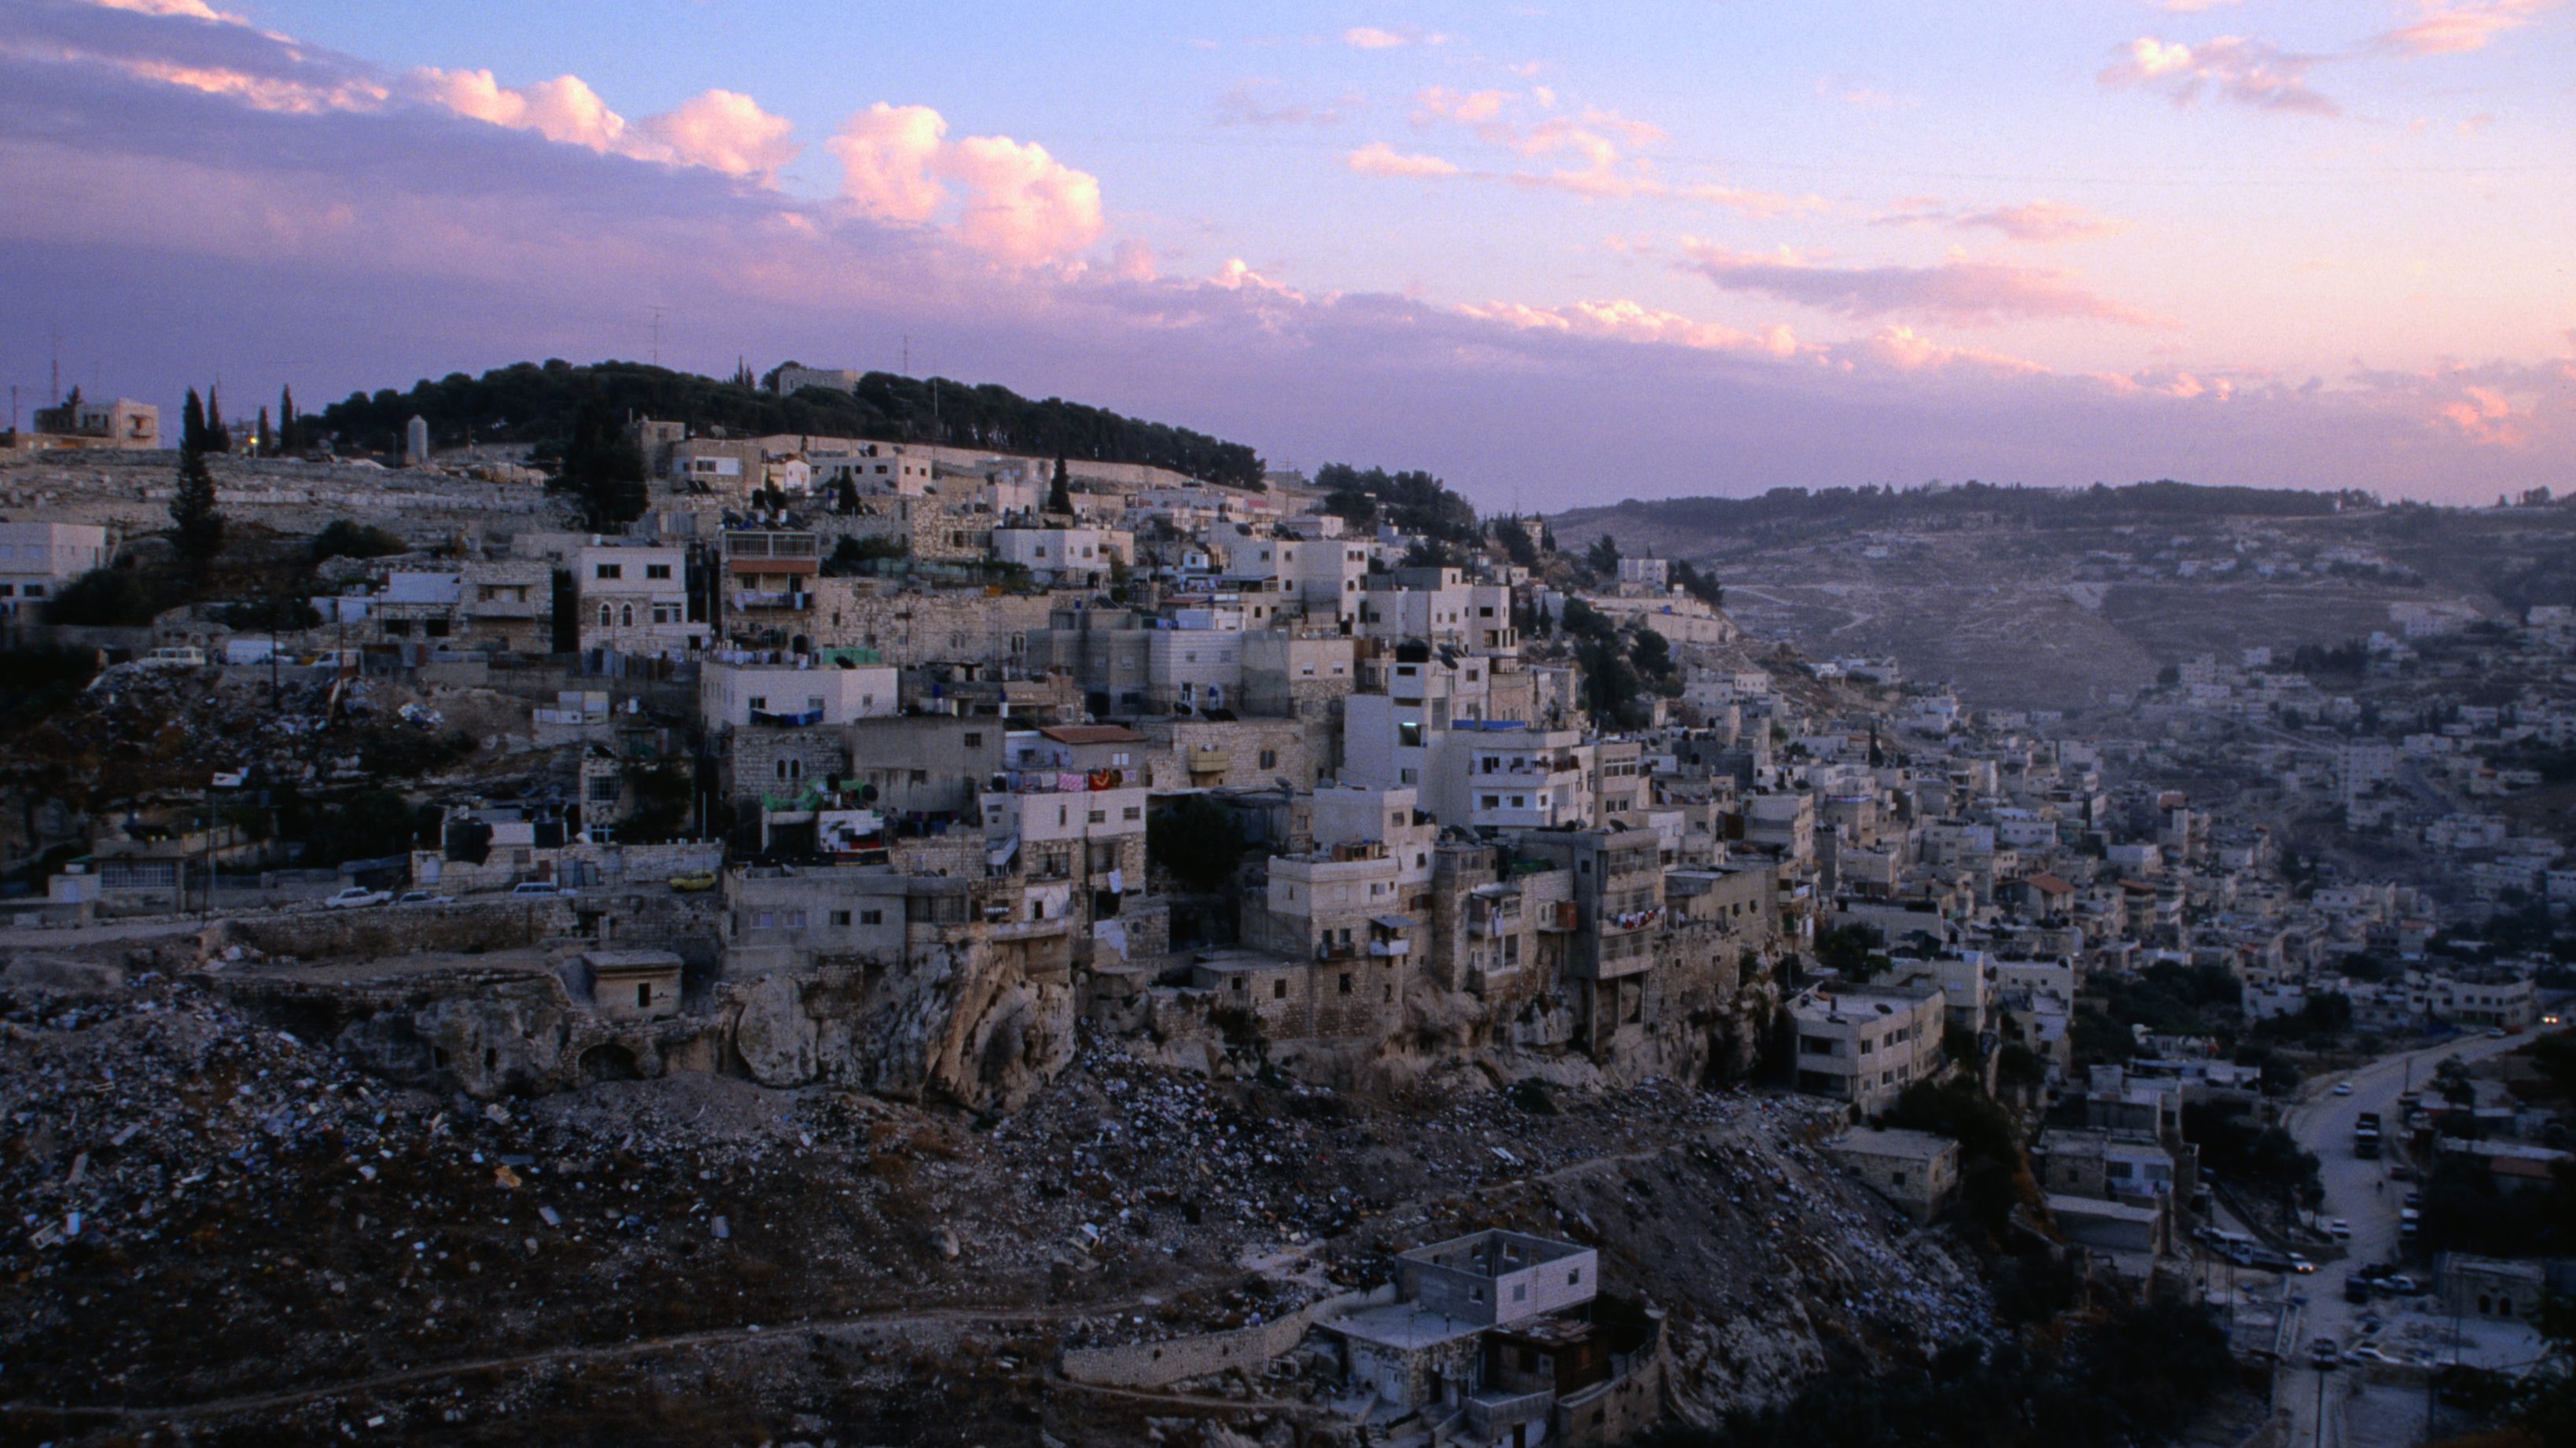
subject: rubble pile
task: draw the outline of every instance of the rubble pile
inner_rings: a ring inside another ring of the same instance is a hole
[[[1137,1403],[1044,1396],[1035,1372],[1063,1350],[1259,1325],[1322,1296],[1385,1281],[1389,1254],[1487,1224],[1550,1231],[1600,1247],[1610,1279],[1672,1313],[1685,1399],[1709,1412],[1783,1387],[1822,1363],[1828,1338],[1873,1351],[1977,1332],[1984,1305],[1972,1283],[1808,1150],[1811,1104],[1658,1085],[1547,1104],[1482,1090],[1394,1107],[1281,1080],[1218,1081],[1150,1068],[1096,1040],[1017,1117],[978,1120],[835,1089],[772,1090],[736,1078],[685,1075],[487,1102],[392,1085],[146,955],[13,970],[0,991],[0,1180],[15,1208],[0,1239],[0,1402],[88,1411],[104,1434],[152,1416],[224,1431],[446,1440],[468,1427],[551,1423],[572,1404],[624,1404],[646,1424],[669,1393],[732,1422],[870,1421],[881,1438],[961,1390],[1022,1437],[1041,1417],[1067,1441],[1136,1440]],[[1290,1363],[1273,1384],[1233,1383],[1250,1405],[1315,1389]]]

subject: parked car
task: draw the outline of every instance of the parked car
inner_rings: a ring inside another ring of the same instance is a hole
[[[2297,1253],[2286,1253],[2287,1270],[2302,1275],[2314,1274],[2318,1269],[2314,1262]]]
[[[457,903],[454,896],[436,895],[428,891],[413,890],[403,893],[395,903],[402,906],[417,905],[444,905]]]
[[[2484,1034],[2491,1039],[2502,1039],[2507,1037],[2509,1033],[2503,1027],[2492,1027]]]
[[[2388,1169],[2389,1178],[2402,1182],[2414,1180],[2414,1172],[2411,1165],[2402,1162],[2393,1164]]]
[[[2366,1303],[2372,1300],[2372,1279],[2356,1273],[2347,1277],[2344,1285],[2343,1294],[2346,1301],[2350,1303]]]
[[[526,881],[515,885],[511,893],[515,897],[555,897],[572,893],[571,891],[560,889],[555,883],[547,881]]]
[[[2391,1274],[2378,1279],[2376,1285],[2380,1291],[2396,1296],[2411,1296],[2419,1291],[2418,1285],[2412,1277],[2405,1274]]]
[[[2347,1081],[2336,1082],[2332,1089],[2332,1094],[2336,1096],[2348,1096],[2353,1094],[2354,1088],[2351,1082]]]
[[[2333,1368],[2341,1359],[2340,1350],[2335,1338],[2320,1335],[2311,1342],[2309,1356],[2311,1365],[2321,1371]]]
[[[2349,1240],[2354,1233],[2347,1219],[2337,1217],[2329,1219],[2325,1225],[2328,1235],[2338,1241]]]
[[[669,882],[672,889],[681,892],[695,893],[714,889],[718,883],[718,875],[711,870],[672,876]]]
[[[362,886],[353,885],[345,888],[324,901],[325,907],[337,909],[365,907],[385,904],[393,899],[391,892],[383,890],[372,890]]]

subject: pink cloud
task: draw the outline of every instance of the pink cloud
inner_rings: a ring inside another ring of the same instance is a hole
[[[641,125],[645,134],[681,164],[700,166],[729,175],[769,175],[792,160],[801,148],[790,139],[794,124],[785,118],[764,112],[750,96],[717,88],[702,93],[668,113],[649,118]]]
[[[1914,316],[1956,325],[1990,325],[2026,319],[2087,319],[2143,326],[2170,325],[2143,310],[2106,299],[2085,288],[2068,272],[1958,259],[1926,267],[1889,265],[1854,267],[1826,266],[1784,250],[1773,254],[1743,253],[1700,241],[1685,244],[1685,267],[1724,289],[1762,294],[1855,318]]]
[[[2551,7],[2555,0],[2490,0],[2486,3],[2457,4],[2450,0],[2416,0],[2423,17],[2412,24],[2392,30],[2379,38],[2380,47],[2398,54],[2414,57],[2471,52],[2486,47],[2498,34],[2527,25],[2538,13]]]
[[[1215,108],[1218,124],[1256,127],[1301,126],[1329,127],[1340,123],[1345,118],[1342,109],[1271,101],[1268,96],[1278,83],[1270,80],[1247,80],[1237,84],[1220,97]]]
[[[1357,26],[1344,31],[1340,37],[1343,44],[1355,49],[1376,50],[1400,48],[1417,44],[1436,45],[1446,44],[1451,37],[1410,27],[1391,29],[1373,26]]]
[[[1442,158],[1426,154],[1398,152],[1385,141],[1376,141],[1349,153],[1344,158],[1347,168],[1364,176],[1432,178],[1460,175],[1461,168]]]
[[[946,183],[955,182],[965,194],[949,233],[980,253],[1012,265],[1030,265],[1077,253],[1096,242],[1105,227],[1097,178],[1059,163],[1042,145],[995,136],[946,141],[946,119],[930,106],[891,106],[881,102],[850,117],[828,146],[843,168],[842,198],[863,216],[915,226],[932,222],[958,199]]]
[[[2089,239],[2114,233],[2124,228],[2125,223],[2093,214],[2074,206],[2045,199],[2020,205],[1969,213],[1956,218],[1952,224],[1959,227],[1991,229],[2019,242],[2052,243]]]
[[[1837,350],[1847,367],[1864,361],[1905,373],[1959,367],[1976,368],[2004,374],[2043,375],[2051,370],[2038,363],[1995,351],[1944,345],[1916,332],[1912,327],[1889,325],[1868,337]]]
[[[1545,308],[1503,301],[1457,307],[1457,314],[1526,331],[1549,331],[1637,343],[1793,358],[1807,351],[1785,324],[1750,332],[1649,307],[1632,300],[1616,299]]]
[[[948,124],[932,107],[916,105],[898,107],[879,102],[848,118],[838,134],[826,145],[843,167],[843,196],[863,215],[896,222],[919,223],[928,221],[948,199],[947,189],[931,176]]]
[[[2208,88],[2233,101],[2260,109],[2327,116],[2340,115],[2340,107],[2308,85],[2305,76],[2324,58],[2283,51],[2266,42],[2238,37],[2221,37],[2196,46],[2144,36],[2130,43],[2124,58],[2101,70],[2097,79],[2105,86],[2153,89],[2167,95],[2177,106],[2190,105]]]
[[[571,74],[524,87],[502,86],[489,69],[449,71],[423,67],[410,75],[415,96],[475,120],[509,128],[533,131],[547,139],[604,153],[621,149],[628,125],[589,85]]]
[[[1010,264],[1029,265],[1085,250],[1100,238],[1104,225],[1099,184],[1095,177],[1057,162],[1042,145],[999,137],[968,137],[942,154],[941,171],[964,186],[969,198],[954,231],[970,247]]]

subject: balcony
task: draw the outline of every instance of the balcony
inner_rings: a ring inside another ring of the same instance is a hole
[[[1368,943],[1367,952],[1372,958],[1404,958],[1411,954],[1411,942],[1404,938],[1389,939],[1373,940]]]
[[[1188,770],[1191,775],[1222,775],[1231,769],[1231,751],[1223,749],[1191,750],[1188,756]]]
[[[1660,922],[1664,913],[1663,907],[1658,906],[1635,910],[1615,912],[1603,911],[1598,922],[1599,933],[1605,936],[1627,935],[1650,929]]]
[[[1579,929],[1579,908],[1574,902],[1558,902],[1551,905],[1541,906],[1538,915],[1538,927],[1543,933],[1573,933]]]
[[[735,610],[748,612],[792,610],[802,611],[811,608],[813,595],[809,592],[789,591],[784,592],[739,590],[730,595],[730,604]]]

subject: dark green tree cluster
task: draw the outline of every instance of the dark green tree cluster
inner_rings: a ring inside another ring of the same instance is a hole
[[[1874,926],[1863,922],[1829,927],[1817,933],[1814,949],[1820,967],[1834,971],[1840,979],[1850,982],[1863,982],[1891,968],[1893,960],[1885,953],[1882,933]]]
[[[207,452],[219,449],[213,440],[221,435],[220,423],[200,401],[195,389],[189,389],[184,403],[182,442],[176,490],[168,509],[173,522],[172,541],[183,566],[193,578],[202,579],[221,549],[226,523],[218,507],[215,485],[206,461]]]
[[[910,543],[903,538],[875,537],[860,538],[845,536],[838,541],[832,554],[823,561],[820,572],[827,577],[848,577],[876,573],[881,562],[909,558]]]
[[[62,625],[105,627],[132,627],[150,624],[158,610],[158,595],[141,574],[129,568],[106,567],[87,572],[59,589],[46,607],[47,622]]]
[[[621,424],[613,407],[600,397],[585,401],[574,417],[571,434],[566,443],[556,486],[574,497],[582,510],[586,527],[597,532],[615,531],[644,514],[648,503],[646,464],[640,447]]]
[[[1330,463],[1317,470],[1312,482],[1326,493],[1325,510],[1361,529],[1373,528],[1382,521],[1405,531],[1464,548],[1479,547],[1483,533],[1472,505],[1432,473],[1414,470],[1391,473],[1375,466],[1364,471],[1343,463]]]
[[[1672,581],[1683,589],[1685,593],[1713,608],[1724,607],[1724,589],[1713,574],[1698,569],[1686,560],[1676,560],[1672,566]]]
[[[399,536],[387,530],[369,525],[362,525],[346,519],[337,519],[328,524],[314,537],[310,550],[316,563],[343,556],[365,560],[410,552],[410,545]]]
[[[381,450],[399,448],[409,417],[422,415],[437,436],[529,443],[565,442],[584,404],[596,398],[618,419],[630,414],[679,421],[701,430],[721,428],[735,435],[800,434],[936,444],[1040,455],[1062,450],[1075,460],[1153,465],[1212,482],[1257,489],[1263,485],[1264,465],[1250,447],[1060,399],[1029,399],[1004,388],[869,372],[851,393],[811,386],[785,397],[761,387],[631,362],[609,361],[579,366],[556,359],[418,382],[409,390],[354,394],[306,423],[311,435],[333,434],[357,446]]]
[[[13,731],[38,723],[77,699],[101,667],[99,649],[57,644],[40,644],[0,649],[0,732]]]
[[[1526,568],[1538,567],[1539,555],[1537,544],[1521,520],[1517,516],[1506,515],[1492,523],[1491,532],[1511,563]]]

